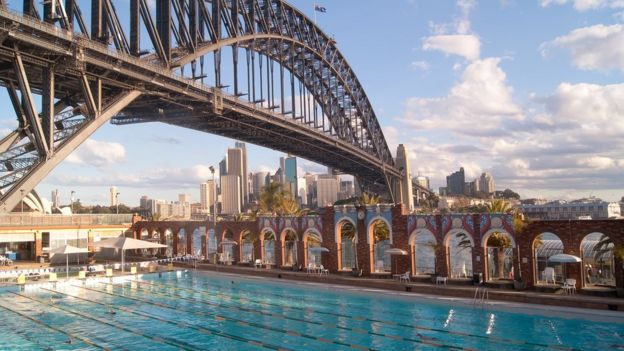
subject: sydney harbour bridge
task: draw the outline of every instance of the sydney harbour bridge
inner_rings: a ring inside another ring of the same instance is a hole
[[[393,202],[401,202],[400,184],[406,172],[396,165],[369,100],[360,82],[333,40],[300,11],[282,0],[45,0],[41,3],[33,0],[0,0],[0,84],[7,90],[19,126],[0,141],[0,212],[9,211],[55,167],[102,125],[108,122],[118,125],[151,122],[160,122],[245,141],[305,158],[355,176],[363,188],[384,195]],[[2,112],[8,113],[11,106],[2,106]]]

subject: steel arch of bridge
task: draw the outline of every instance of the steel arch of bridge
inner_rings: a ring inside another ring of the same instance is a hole
[[[393,196],[401,173],[396,167],[372,107],[359,81],[332,39],[300,12],[282,0],[156,0],[154,9],[144,0],[117,1],[109,0],[91,0],[89,25],[77,0],[48,0],[40,7],[32,0],[23,0],[22,13],[7,10],[6,0],[0,0],[0,84],[6,87],[19,122],[16,130],[0,141],[0,211],[12,210],[25,191],[29,191],[59,163],[104,123],[125,124],[157,121],[243,140],[297,155],[356,176],[364,186]],[[41,95],[41,113],[36,105],[34,94]],[[233,93],[227,93],[226,81],[232,85]],[[231,52],[231,59],[224,63],[225,52]],[[129,12],[122,11],[120,5],[129,6]]]

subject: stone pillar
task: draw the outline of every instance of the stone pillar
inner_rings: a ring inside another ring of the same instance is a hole
[[[373,244],[368,244],[368,229],[366,226],[366,219],[369,215],[367,212],[364,219],[358,219],[357,223],[356,228],[358,238],[358,242],[356,245],[357,261],[357,267],[363,270],[363,274],[370,275],[372,269],[371,264],[372,266],[371,258],[373,255]],[[360,210],[360,208],[356,208],[356,210]]]
[[[35,247],[34,249],[35,257],[37,260],[38,261],[40,257],[41,257],[43,253],[42,248],[42,233],[39,231],[35,231]]]

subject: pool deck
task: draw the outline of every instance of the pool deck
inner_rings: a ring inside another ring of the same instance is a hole
[[[197,265],[197,269],[202,270],[236,274],[258,277],[264,277],[308,282],[312,282],[372,289],[407,292],[445,297],[452,297],[468,299],[473,299],[475,295],[475,286],[469,285],[455,285],[451,283],[447,285],[438,285],[431,283],[399,282],[395,280],[364,277],[352,277],[345,275],[331,274],[322,276],[301,272],[278,269],[258,269],[253,267],[220,265],[202,263]],[[580,294],[567,295],[559,293],[546,293],[529,290],[516,291],[507,289],[487,288],[490,300],[551,306],[594,309],[603,310],[624,311],[624,299],[613,297],[599,297]],[[175,263],[175,266],[192,268],[192,265]]]

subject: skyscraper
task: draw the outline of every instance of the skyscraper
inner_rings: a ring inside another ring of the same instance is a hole
[[[253,175],[253,195],[255,199],[259,199],[262,191],[262,188],[266,186],[268,184],[267,179],[270,173],[266,172],[258,172]]]
[[[239,148],[228,148],[228,165],[227,174],[237,176],[240,184],[239,183],[240,198],[239,202],[241,207],[245,205],[244,194],[244,185],[243,180],[245,176],[243,172],[243,150]]]
[[[212,208],[214,204],[215,196],[215,183],[211,180],[209,180],[200,184],[200,213],[213,213]]]
[[[186,203],[190,203],[190,196],[187,194],[179,194],[178,197],[179,203],[183,204]]]
[[[60,195],[58,189],[54,189],[51,194],[52,206],[54,208],[58,208],[60,205]]]
[[[110,206],[116,206],[118,202],[117,188],[115,186],[111,186],[113,187],[110,187]]]
[[[447,183],[447,195],[465,195],[465,178],[464,169],[462,166],[459,171],[455,172],[450,175],[446,177]]]
[[[283,186],[284,190],[288,190],[292,196],[296,198],[298,196],[297,181],[297,162],[296,157],[292,156],[288,156],[284,161],[284,181]]]
[[[323,207],[333,205],[337,201],[337,197],[339,188],[339,181],[336,176],[328,175],[319,175],[316,181],[317,201],[318,207]]]
[[[495,184],[494,180],[492,176],[489,172],[483,172],[478,180],[479,186],[479,191],[483,192],[484,193],[489,194],[493,193],[496,189],[495,188]]]
[[[429,178],[424,176],[418,175],[418,176],[414,178],[414,181],[421,186],[427,189],[430,189],[430,183]]]
[[[242,179],[241,177],[243,201],[241,205],[244,206],[249,202],[249,192],[250,192],[248,175],[247,164],[247,159],[246,146],[244,142],[235,142],[235,148],[238,148],[242,150]]]
[[[413,191],[412,186],[411,167],[410,167],[408,151],[403,144],[399,144],[397,148],[396,166],[401,170],[402,174],[401,184],[400,191],[400,201],[410,210],[414,209]]]
[[[221,193],[222,209],[222,213],[229,214],[236,214],[241,212],[241,202],[240,177],[236,175],[230,175],[221,176]]]

